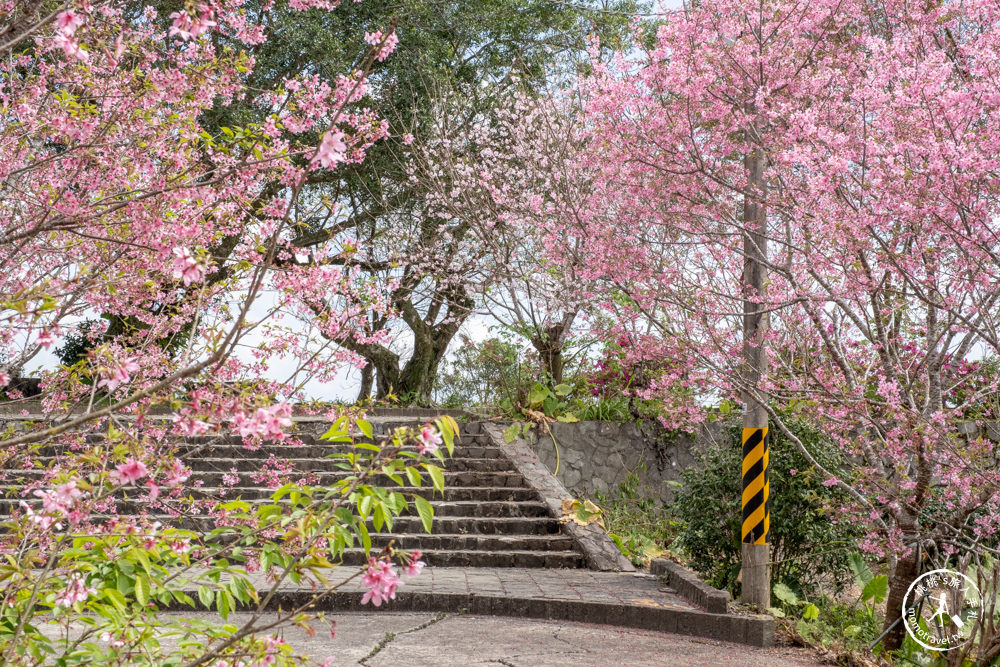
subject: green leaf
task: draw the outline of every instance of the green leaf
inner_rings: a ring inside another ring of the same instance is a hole
[[[795,593],[785,584],[779,581],[773,588],[773,592],[776,597],[787,605],[792,606],[798,606],[801,602]]]
[[[865,586],[872,580],[873,576],[871,571],[864,558],[859,553],[852,553],[849,557],[849,566],[854,575],[857,582],[860,586]]]
[[[359,522],[357,525],[361,538],[362,543],[366,556],[371,552],[371,538],[366,526],[363,522]]]
[[[565,423],[575,423],[580,421],[574,414],[570,413],[565,413],[567,414],[557,416],[557,421]]]
[[[767,610],[771,615],[777,618],[783,618],[787,615],[779,608],[775,607],[771,607]]]
[[[147,574],[151,574],[151,563],[149,558],[145,551],[140,549],[136,549],[134,553],[135,553],[136,558],[142,566],[144,570]]]
[[[115,607],[124,612],[126,608],[126,600],[122,593],[113,588],[104,588],[103,593],[104,597],[110,601]]]
[[[214,598],[213,592],[211,588],[204,585],[199,586],[197,591],[198,597],[201,602],[206,608],[211,609]]]
[[[219,615],[225,620],[227,618],[233,606],[230,594],[226,591],[221,589],[217,591],[216,598]]]
[[[536,385],[528,394],[527,399],[528,403],[533,406],[540,404],[547,398],[551,396],[551,393],[546,386]]]
[[[818,619],[819,612],[819,608],[814,604],[810,603],[806,605],[806,606],[803,612],[802,618],[808,621],[812,621]]]
[[[433,514],[434,514],[433,508],[427,500],[419,496],[413,496],[414,502],[418,513],[422,521],[425,532],[431,533],[432,529]]]
[[[415,468],[411,467],[407,467],[405,470],[407,476],[411,484],[418,487],[422,485],[422,477],[419,472]]]
[[[333,441],[351,440],[345,427],[346,421],[345,417],[339,417],[331,426],[329,430],[320,437],[324,440]]]
[[[572,392],[572,388],[569,384],[562,383],[555,386],[554,389],[555,393],[559,396],[566,396]]]
[[[425,467],[431,477],[433,484],[435,490],[440,491],[443,495],[445,482],[444,476],[441,468],[432,464],[425,464]]]
[[[135,582],[135,596],[140,605],[145,606],[149,603],[150,597],[150,583],[146,574],[141,573],[137,575]]]
[[[519,436],[520,428],[520,423],[515,422],[508,427],[503,433],[504,439],[506,443],[510,443]]]
[[[191,607],[195,607],[196,605],[195,601],[188,595],[184,592],[174,590],[173,595],[174,599],[181,603]]]
[[[362,519],[366,519],[370,514],[374,501],[374,497],[370,495],[365,495],[358,504],[358,512]]]
[[[220,509],[231,512],[239,512],[244,513],[250,510],[250,506],[247,502],[240,500],[234,500],[220,505]]]
[[[360,419],[355,423],[359,429],[367,438],[373,438],[373,428],[370,422],[364,419]]]
[[[871,579],[864,587],[862,591],[862,599],[865,601],[872,600],[875,605],[879,604],[884,600],[888,592],[888,580],[887,575],[880,575]]]

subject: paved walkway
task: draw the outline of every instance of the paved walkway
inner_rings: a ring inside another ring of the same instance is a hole
[[[315,637],[310,637],[300,628],[287,628],[282,634],[298,654],[307,653],[313,666],[332,656],[337,666],[362,665],[369,667],[454,667],[478,666],[535,667],[633,667],[811,667],[822,664],[813,652],[804,649],[782,648],[757,649],[743,645],[660,632],[574,622],[450,614],[379,611],[366,613],[340,612],[332,616],[337,622],[335,639],[318,627]],[[230,621],[239,625],[245,615],[234,614]]]
[[[388,605],[387,610],[397,612],[434,612],[573,621],[682,634],[729,641],[761,647],[773,645],[774,623],[770,617],[709,613],[680,596],[657,577],[648,574],[603,572],[579,569],[495,568],[425,568],[419,577],[409,580],[397,590],[397,598]],[[339,587],[337,593],[320,599],[313,608],[336,612],[364,612],[373,607],[359,605],[363,589],[359,576]],[[311,603],[319,591],[285,582],[271,601],[272,609],[291,609]],[[358,567],[341,566],[325,574],[332,586],[358,573]],[[255,583],[259,592],[271,588],[261,576]],[[188,593],[195,598],[196,590]]]
[[[628,573],[603,572],[580,569],[502,568],[457,568],[427,567],[418,577],[408,580],[398,589],[400,593],[417,594],[484,596],[499,596],[511,598],[528,598],[540,601],[578,601],[619,605],[634,605],[696,611],[698,607],[679,596],[653,575]],[[357,567],[341,566],[334,569],[329,576],[331,583],[346,579],[358,571]],[[365,589],[357,578],[340,588],[343,593],[361,593]],[[287,585],[286,590],[295,589],[294,585]]]

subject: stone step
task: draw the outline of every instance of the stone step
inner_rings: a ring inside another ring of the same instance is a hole
[[[244,437],[234,434],[218,434],[214,435],[190,436],[181,438],[174,436],[168,436],[163,442],[195,446],[210,444],[218,446],[227,445],[243,447],[245,443]],[[475,434],[461,434],[456,442],[456,446],[492,446],[492,440],[485,434],[477,433]],[[349,443],[340,443],[327,441],[313,434],[301,433],[295,435],[294,439],[303,445],[342,446],[350,446]],[[368,438],[359,433],[354,434],[354,441],[361,443],[381,442],[386,436],[386,432],[380,432],[376,429],[375,438]],[[278,441],[266,440],[252,445],[264,448],[272,447],[297,446]],[[96,433],[86,435],[86,441],[92,444],[102,443],[106,438],[103,434]]]
[[[276,458],[295,460],[317,458],[324,458],[331,454],[344,453],[355,449],[345,445],[323,444],[312,444],[299,447],[284,445],[273,445],[252,451],[241,445],[182,446],[178,448],[177,455],[188,460],[196,460],[202,458],[268,458],[272,453]],[[453,456],[446,457],[448,461],[463,459],[503,459],[500,448],[482,445],[470,445],[460,444],[455,447]]]
[[[397,548],[421,550],[423,560],[431,566],[449,567],[542,568],[586,568],[587,561],[576,540],[565,532],[559,520],[549,515],[548,506],[478,423],[465,424],[452,456],[444,462],[445,493],[434,492],[429,475],[422,473],[423,487],[399,486],[385,475],[376,475],[365,482],[394,491],[422,496],[430,501],[435,512],[432,534],[424,532],[423,522],[413,509],[377,532],[369,520],[373,551],[379,551],[392,540]],[[124,517],[139,515],[150,520],[202,533],[209,543],[253,542],[259,538],[244,535],[241,528],[225,528],[208,508],[238,499],[257,505],[273,503],[269,475],[275,468],[273,459],[290,462],[293,472],[281,475],[281,479],[327,487],[354,477],[354,472],[337,469],[344,461],[336,456],[353,450],[351,443],[332,443],[315,437],[329,426],[318,421],[300,421],[295,444],[272,442],[246,444],[242,437],[229,433],[160,441],[167,450],[173,449],[193,472],[184,489],[184,497],[205,501],[175,517],[167,513],[186,504],[173,502],[165,495],[150,505],[145,487],[128,487],[115,492],[116,509]],[[32,449],[30,470],[5,469],[0,475],[0,521],[15,512],[25,490],[16,485],[44,480],[47,466],[58,463],[58,456],[72,453],[59,444]],[[379,442],[398,425],[414,426],[429,420],[406,419],[389,421],[374,420],[375,438],[356,437],[360,442]],[[356,565],[365,562],[365,552],[356,544],[343,555],[345,564]],[[239,479],[234,487],[225,487],[221,481],[234,470]],[[94,433],[87,438],[91,445],[103,443],[103,436]],[[32,496],[26,500],[34,506],[41,500]],[[9,466],[16,466],[20,456],[10,460]]]
[[[373,548],[379,549],[384,548],[391,539],[397,548],[408,550],[418,549],[422,551],[439,550],[467,551],[471,550],[486,551],[571,551],[575,549],[575,543],[572,538],[560,534],[552,535],[486,535],[433,533],[435,534],[393,534],[379,533],[371,535]]]
[[[275,444],[250,449],[241,444],[199,444],[177,443],[177,455],[186,460],[202,458],[261,458],[266,459],[272,454],[277,458],[295,460],[300,459],[323,458],[331,454],[353,451],[353,447],[344,443],[316,443],[299,446]],[[454,455],[446,458],[453,460],[467,458],[479,458],[502,459],[503,455],[498,447],[478,444],[468,444],[462,443],[455,446]],[[36,460],[61,455],[73,451],[63,446],[44,446],[31,451],[31,459]]]
[[[433,491],[433,499],[452,501],[477,501],[481,502],[500,501],[539,501],[538,493],[533,489],[525,487],[518,488],[490,487],[446,487],[443,494]],[[226,501],[239,498],[249,501],[259,499],[270,499],[275,490],[270,488],[246,486],[237,486],[231,488],[203,487],[185,489],[184,497],[220,499]],[[19,486],[0,485],[0,503],[3,499],[18,500],[23,499],[23,488]],[[406,494],[420,494],[430,499],[432,488],[428,485],[421,487],[406,486],[400,487],[394,485],[389,489]],[[130,487],[114,495],[117,499],[137,499],[146,497],[146,490]],[[220,491],[224,491],[226,495],[220,496]]]
[[[228,472],[233,468],[241,472],[259,472],[274,466],[267,457],[248,456],[246,452],[242,457],[229,458],[209,457],[189,457],[182,460],[193,471],[217,471]],[[440,467],[445,467],[452,472],[467,471],[480,471],[489,472],[514,470],[513,465],[505,459],[476,458],[447,459],[445,464],[437,463]],[[294,467],[294,474],[315,471],[336,471],[336,465],[344,463],[344,459],[318,458],[302,458],[289,461]],[[49,468],[55,459],[45,457],[38,457],[34,459],[42,468]]]
[[[445,470],[444,474],[446,487],[500,487],[523,488],[526,484],[520,473],[510,471],[490,472],[463,471],[456,472]],[[195,472],[188,481],[188,485],[200,480],[204,486],[220,486],[223,475],[228,474],[228,470]],[[45,474],[45,470],[4,470],[4,481],[8,483],[22,479],[27,482],[41,479]],[[341,471],[331,472],[312,472],[317,479],[317,484],[331,484],[351,476],[351,473]],[[368,480],[371,485],[396,486],[395,482],[383,475],[375,475]],[[246,481],[251,481],[249,472],[242,472],[240,478],[246,477]],[[292,474],[292,478],[297,480],[302,474]],[[424,474],[425,479],[430,486],[428,476]]]
[[[513,517],[491,518],[465,517],[435,517],[431,534],[507,535],[560,535],[560,525],[557,519],[547,517]],[[197,515],[174,517],[163,514],[151,514],[147,517],[152,521],[159,521],[166,526],[173,526],[199,532],[207,532],[217,527],[217,519],[211,516]],[[403,515],[394,520],[392,530],[394,535],[410,535],[425,534],[421,519],[414,515]],[[7,520],[7,516],[0,516],[0,520]]]
[[[432,499],[428,493],[426,496],[434,509],[435,517],[473,517],[482,518],[505,517],[545,517],[548,512],[547,506],[540,501],[507,502],[503,501],[486,502],[480,501],[449,501]],[[117,503],[117,512],[124,514],[137,514],[149,506],[148,502],[140,500],[122,500]],[[0,500],[0,512],[7,513],[19,505],[19,500],[8,498]],[[263,505],[272,504],[269,499],[255,499],[247,501],[254,505]],[[30,506],[40,505],[42,501],[36,497],[24,501]],[[220,498],[218,502],[223,504],[237,499],[236,495]],[[172,505],[167,499],[163,504],[168,508]]]
[[[192,471],[228,471],[233,468],[239,471],[255,472],[267,469],[269,462],[267,458],[224,458],[206,457],[188,459],[184,461]],[[514,470],[513,465],[505,459],[462,458],[460,459],[448,459],[445,464],[436,464],[452,472],[470,471],[479,472],[501,472]],[[296,472],[319,471],[334,471],[336,465],[344,462],[343,460],[324,458],[311,458],[292,461]]]
[[[471,550],[422,550],[421,559],[430,567],[468,567],[579,568],[585,565],[583,554],[572,550],[556,551],[493,551]],[[360,565],[368,559],[363,549],[346,549],[343,556],[343,565]]]

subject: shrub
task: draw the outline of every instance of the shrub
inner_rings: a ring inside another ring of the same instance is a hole
[[[646,497],[641,493],[638,474],[632,471],[611,496],[600,493],[595,494],[597,502],[602,508],[606,530],[621,552],[637,566],[646,566],[651,559],[664,554],[667,546],[676,536],[676,524],[670,517],[660,499]],[[640,463],[640,468],[645,470],[644,464]]]
[[[804,595],[812,593],[824,582],[839,591],[849,577],[848,554],[853,551],[856,540],[850,525],[833,521],[827,514],[827,508],[841,501],[841,493],[836,488],[824,487],[796,446],[776,430],[770,432],[771,543],[772,581],[781,582]],[[741,449],[739,424],[731,424],[726,429],[725,444],[712,446],[698,456],[699,465],[683,472],[684,485],[676,491],[668,512],[680,523],[679,536],[673,546],[686,554],[689,565],[707,577],[709,583],[738,595],[741,554]],[[822,435],[800,422],[792,422],[795,433],[811,451],[818,453],[821,463],[832,455],[832,448],[820,445]]]
[[[521,349],[512,342],[494,336],[478,343],[463,335],[451,363],[446,365],[436,382],[435,393],[440,403],[446,407],[495,406],[505,402],[516,402],[518,396],[531,386],[535,375]]]

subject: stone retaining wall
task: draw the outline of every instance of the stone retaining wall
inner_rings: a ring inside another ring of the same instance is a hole
[[[595,493],[614,494],[631,472],[637,474],[641,496],[670,500],[673,488],[668,482],[680,480],[682,470],[695,464],[694,452],[709,445],[720,438],[724,426],[719,422],[704,424],[692,435],[668,432],[657,423],[628,423],[585,421],[571,424],[555,423],[550,426],[559,449],[559,467],[557,477],[576,497],[593,498]],[[530,439],[531,447],[550,471],[556,469],[556,449],[550,436],[534,434]]]
[[[596,492],[613,495],[631,472],[637,473],[640,495],[670,501],[674,487],[667,482],[681,481],[681,472],[696,463],[694,453],[721,439],[726,425],[720,421],[704,423],[691,435],[668,432],[655,422],[629,423],[587,421],[570,424],[554,423],[549,426],[559,447],[559,470],[556,476],[569,491],[579,498],[593,498]],[[970,422],[958,424],[959,434],[969,440],[981,436],[1000,443],[1000,422]],[[550,471],[556,470],[556,449],[549,435],[538,436],[535,432],[529,437],[529,444]]]

